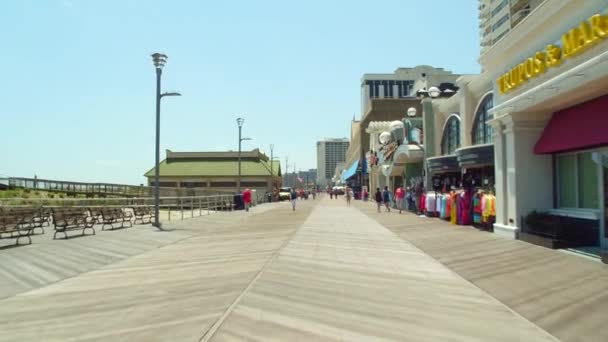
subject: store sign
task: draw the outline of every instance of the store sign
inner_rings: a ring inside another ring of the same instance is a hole
[[[558,67],[566,59],[572,58],[580,54],[604,40],[608,38],[608,15],[599,14],[595,14],[578,26],[573,28],[561,36],[561,46],[554,44],[548,44],[544,51],[539,51],[521,63],[514,67],[497,79],[498,88],[501,95],[506,94],[516,89],[531,80],[546,72],[548,68]]]

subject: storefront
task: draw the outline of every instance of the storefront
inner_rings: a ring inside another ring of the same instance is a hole
[[[545,2],[501,41],[480,58],[482,66],[496,77],[494,106],[489,112],[488,122],[493,126],[497,200],[496,232],[504,236],[515,237],[554,248],[587,248],[597,255],[608,248],[607,216],[608,114],[608,1],[595,1]]]
[[[482,96],[475,111],[471,111],[470,116],[465,115],[465,120],[471,121],[470,130],[462,130],[461,125],[462,119],[458,113],[451,113],[444,122],[440,146],[441,156],[428,158],[427,167],[431,176],[431,180],[424,200],[427,216],[438,217],[460,225],[472,225],[482,229],[491,230],[495,215],[494,176],[494,151],[491,136],[491,127],[486,124],[488,112],[492,105],[492,93],[488,93]],[[461,141],[469,142],[468,146],[461,146]]]

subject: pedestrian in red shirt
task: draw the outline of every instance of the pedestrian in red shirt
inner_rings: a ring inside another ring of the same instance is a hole
[[[243,197],[244,207],[246,211],[249,211],[249,208],[251,204],[251,190],[248,188],[246,188],[243,192]]]
[[[395,194],[396,204],[399,210],[400,215],[401,214],[403,207],[404,200],[405,196],[405,192],[402,185],[395,191]]]

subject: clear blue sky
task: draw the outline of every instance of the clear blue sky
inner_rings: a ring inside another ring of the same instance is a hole
[[[161,51],[169,56],[163,75],[163,91],[181,91],[183,97],[163,99],[161,127],[161,150],[186,151],[238,149],[236,117],[245,117],[244,134],[254,139],[244,142],[243,149],[258,147],[265,151],[272,142],[284,168],[286,155],[300,169],[316,168],[316,141],[325,137],[348,137],[352,117],[360,112],[360,78],[362,74],[392,72],[397,68],[428,64],[461,73],[477,73],[479,48],[477,0],[318,1],[134,1],[21,0],[4,2],[0,15],[2,83],[0,94],[1,154],[0,175],[88,181],[140,184],[146,181],[142,175],[154,164],[155,73],[149,54]]]

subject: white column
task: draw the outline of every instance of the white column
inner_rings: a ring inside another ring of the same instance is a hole
[[[496,204],[497,214],[494,230],[499,235],[514,238],[521,227],[521,218],[534,210],[543,211],[552,208],[553,190],[553,172],[552,159],[550,155],[536,155],[533,151],[534,146],[540,137],[548,119],[547,114],[525,113],[511,113],[499,120],[505,125],[502,134],[496,133],[495,140],[495,168],[497,200]],[[495,128],[498,123],[494,122]]]
[[[393,85],[393,98],[399,98],[399,92],[398,94],[399,89],[397,84]]]
[[[506,223],[507,202],[506,185],[505,159],[504,150],[504,141],[503,124],[499,121],[495,121],[491,123],[495,131],[494,140],[495,175],[496,201],[496,218],[495,231],[497,225],[504,226]]]
[[[363,84],[362,88],[361,101],[361,117],[362,117],[366,114],[369,109],[368,105],[370,102],[370,93],[371,95],[370,89],[370,85]]]
[[[379,84],[379,98],[384,98],[385,91],[384,90],[384,86],[383,84]]]

